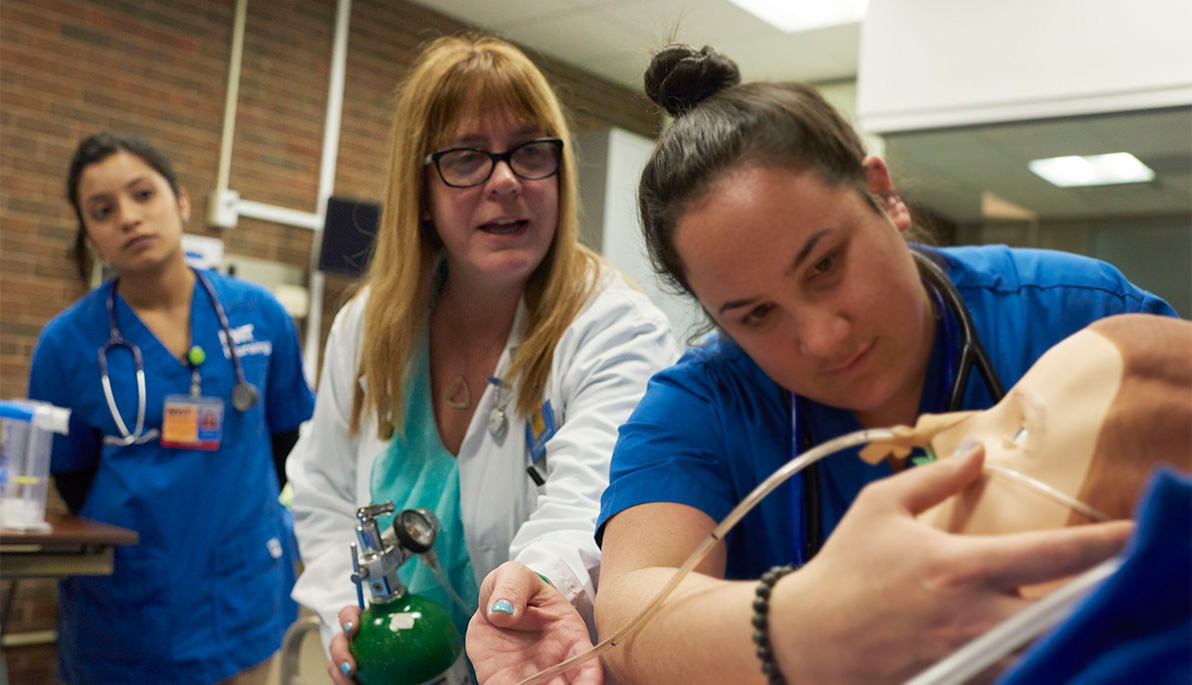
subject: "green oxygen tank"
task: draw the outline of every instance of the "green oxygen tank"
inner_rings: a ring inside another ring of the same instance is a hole
[[[357,666],[356,680],[363,685],[470,685],[474,683],[464,652],[462,639],[448,611],[430,598],[411,593],[398,580],[397,569],[414,556],[431,550],[439,528],[434,512],[423,508],[404,510],[395,517],[392,528],[382,533],[376,521],[377,516],[395,512],[392,501],[361,508],[357,511],[357,544],[352,544],[354,574],[351,579],[357,586],[357,598],[362,610],[358,631],[348,645]],[[367,582],[372,599],[368,608],[364,608],[362,587]]]

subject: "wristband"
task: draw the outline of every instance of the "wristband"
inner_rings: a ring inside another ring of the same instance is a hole
[[[545,576],[542,574],[535,571],[534,573],[550,586],[554,587],[552,582]]]
[[[756,589],[753,604],[754,611],[752,621],[754,629],[753,641],[757,646],[757,655],[761,663],[761,671],[767,677],[769,685],[785,685],[785,680],[776,661],[769,635],[769,624],[768,620],[769,600],[773,587],[779,579],[795,569],[793,565],[773,567],[762,576]]]

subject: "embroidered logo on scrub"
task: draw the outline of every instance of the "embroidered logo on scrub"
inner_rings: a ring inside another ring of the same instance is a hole
[[[236,345],[236,352],[241,357],[256,355],[271,355],[272,349],[272,342],[267,340],[259,341],[254,339],[254,324],[244,324],[230,330],[232,340]],[[227,336],[221,329],[219,336],[222,345],[225,358],[230,358]]]

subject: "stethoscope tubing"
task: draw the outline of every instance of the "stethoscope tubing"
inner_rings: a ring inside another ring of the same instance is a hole
[[[158,428],[144,432],[144,420],[146,411],[147,393],[142,352],[136,344],[123,338],[120,332],[115,311],[116,284],[113,283],[106,300],[110,337],[99,349],[97,354],[101,380],[108,407],[122,436],[104,436],[104,443],[108,445],[123,446],[143,443],[156,438],[159,433]],[[111,385],[106,356],[109,350],[122,346],[132,353],[137,382],[138,402],[135,431],[129,431],[117,407]],[[213,303],[235,371],[238,387],[247,387],[255,393],[255,389],[248,383],[232,335],[230,325],[223,307],[208,279],[201,272],[192,269],[197,279]],[[248,407],[242,408],[234,403],[235,408],[245,411]]]
[[[213,305],[220,323],[235,371],[238,384],[247,385],[245,374],[231,332],[231,328],[223,307],[216,295],[212,286],[206,277],[196,270],[195,275],[206,291]]]
[[[991,361],[981,342],[970,313],[955,286],[939,266],[917,251],[912,251],[920,271],[943,298],[961,326],[961,351],[947,406],[948,413],[958,411],[963,400],[971,370],[975,365],[994,402],[999,402],[1005,395],[1004,388],[994,369]]]

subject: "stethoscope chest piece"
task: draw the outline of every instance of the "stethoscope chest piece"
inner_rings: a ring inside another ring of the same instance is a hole
[[[233,407],[239,411],[245,412],[254,407],[258,399],[258,391],[251,383],[245,382],[238,382],[233,386],[231,397]]]

